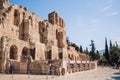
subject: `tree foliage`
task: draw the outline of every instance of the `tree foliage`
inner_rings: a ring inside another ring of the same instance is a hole
[[[108,49],[107,38],[105,38],[105,51],[104,55],[108,63],[109,63],[109,53]]]
[[[79,47],[77,47],[79,46],[74,43],[71,43],[70,46],[72,46],[76,49],[74,50],[80,51]]]
[[[80,51],[82,54],[83,50],[81,44],[80,47]]]
[[[68,38],[67,36],[66,41],[69,46],[71,43],[69,39],[69,37]]]
[[[111,39],[110,41],[109,48],[107,44],[107,39],[105,39],[105,51],[104,56],[107,62],[107,64],[112,65],[117,64],[115,65],[120,65],[120,47],[119,49],[118,45],[116,41],[113,45]]]
[[[90,55],[92,60],[99,60],[100,56],[98,50],[96,53],[96,48],[93,40],[91,40],[91,45],[90,43],[91,48],[91,52],[90,50],[89,55]]]
[[[113,63],[119,65],[120,63],[120,48],[119,50],[118,46],[112,46],[110,49],[110,63]]]

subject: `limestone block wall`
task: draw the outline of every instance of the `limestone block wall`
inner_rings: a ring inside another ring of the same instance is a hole
[[[55,11],[49,14],[48,16],[48,20],[43,20],[34,14],[35,13],[28,12],[27,8],[25,7],[14,5],[9,4],[8,0],[1,0],[0,3],[0,65],[0,69],[5,69],[5,68],[7,61],[5,60],[9,59],[14,62],[14,65],[17,70],[17,66],[18,67],[16,64],[20,65],[19,70],[25,69],[27,70],[25,66],[27,65],[23,63],[19,63],[22,61],[24,61],[23,58],[28,58],[26,59],[30,58],[32,63],[32,59],[31,59],[32,57],[34,61],[39,60],[52,60],[50,59],[56,60],[58,59],[63,60],[69,60],[67,59],[74,61],[89,61],[90,59],[90,57],[88,55],[77,52],[74,47],[70,46],[67,45],[66,38],[66,28],[64,20],[60,17],[59,16]],[[96,65],[93,62],[92,68],[95,68]],[[39,64],[36,61],[35,64],[33,63],[35,65]],[[23,64],[23,66],[21,65]],[[25,73],[24,71],[23,73]],[[29,54],[29,57],[28,56]]]
[[[70,46],[69,45],[68,51],[68,55],[69,59],[73,60],[77,60],[75,61],[80,60],[79,54],[75,49],[74,47]]]
[[[24,8],[20,6],[14,5],[5,4],[10,6],[6,7],[4,7],[2,11],[0,11],[2,19],[4,19],[2,23],[1,22],[0,27],[1,25],[0,30],[2,30],[1,35],[5,34],[3,35],[8,36],[12,38],[22,39],[22,37],[29,37],[27,38],[31,37],[36,41],[40,41],[39,30],[39,22],[43,20],[39,18],[35,15],[34,14],[27,11],[27,8],[24,7]]]
[[[45,53],[46,55],[45,51],[46,53],[46,48],[45,44],[41,44],[43,43],[36,42],[35,45],[35,60],[45,60]]]
[[[48,73],[49,74],[50,69],[49,65],[47,65],[45,61],[36,61],[38,60],[34,61],[31,63],[30,62],[29,70],[30,68],[30,73],[35,74],[47,74]]]
[[[55,60],[53,59],[58,59],[58,47],[53,46],[51,47],[52,49],[52,59]]]
[[[67,60],[68,58],[68,53],[66,48],[62,48],[63,58],[63,60]]]

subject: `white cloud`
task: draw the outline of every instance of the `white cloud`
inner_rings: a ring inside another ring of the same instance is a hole
[[[109,6],[105,6],[102,10],[102,12],[104,12],[109,11],[112,7],[112,5],[107,5]]]
[[[114,3],[117,1],[115,0],[106,0],[107,2],[105,7],[105,5],[101,8],[101,12],[107,16],[117,16],[119,14],[118,10],[116,10]]]
[[[101,11],[103,13],[107,16],[115,16],[119,15],[119,12],[117,10],[116,11],[112,5],[108,5],[104,7]]]
[[[116,16],[120,13],[116,11],[112,11],[114,12],[110,12],[109,11],[108,16]]]

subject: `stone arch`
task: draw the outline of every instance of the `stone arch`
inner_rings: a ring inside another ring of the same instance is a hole
[[[59,57],[58,55],[59,59],[63,59],[63,53],[61,53],[63,52],[59,53]]]
[[[12,45],[10,48],[10,59],[14,59],[17,60],[18,56],[18,52],[17,54],[18,50],[18,49],[16,45]]]
[[[69,55],[68,53],[68,58],[71,59],[70,53]]]
[[[58,32],[57,35],[57,43],[59,48],[63,48],[64,47],[63,44],[64,46],[63,41],[63,32]]]
[[[24,47],[22,51],[22,56],[27,56],[29,53],[29,49],[26,47]]]
[[[50,49],[47,53],[47,59],[52,59],[52,53]]]
[[[33,60],[35,59],[35,48],[31,49],[30,50],[30,54]]]
[[[29,21],[25,19],[23,19],[23,20],[22,24],[23,22],[21,32],[22,36],[22,40],[23,40],[27,41],[29,38]]]
[[[16,8],[14,11],[14,25],[19,26],[20,22],[20,13]]]

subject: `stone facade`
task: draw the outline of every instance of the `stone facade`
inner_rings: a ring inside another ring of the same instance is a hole
[[[0,0],[0,72],[5,72],[5,71],[10,69],[11,65],[14,67],[16,73],[27,73],[28,71],[28,69],[32,71],[30,72],[34,72],[34,67],[32,66],[36,66],[35,70],[36,69],[38,71],[44,69],[48,68],[52,62],[57,62],[57,61],[61,64],[58,68],[61,66],[64,67],[63,63],[71,61],[80,61],[80,63],[83,61],[90,61],[89,56],[81,53],[77,52],[74,47],[68,46],[66,42],[66,28],[64,20],[60,17],[59,17],[58,13],[54,11],[48,15],[48,20],[43,20],[39,18],[33,13],[28,12],[27,8],[25,7],[9,4],[9,1],[7,0]],[[67,72],[67,66],[65,69],[65,72]]]

